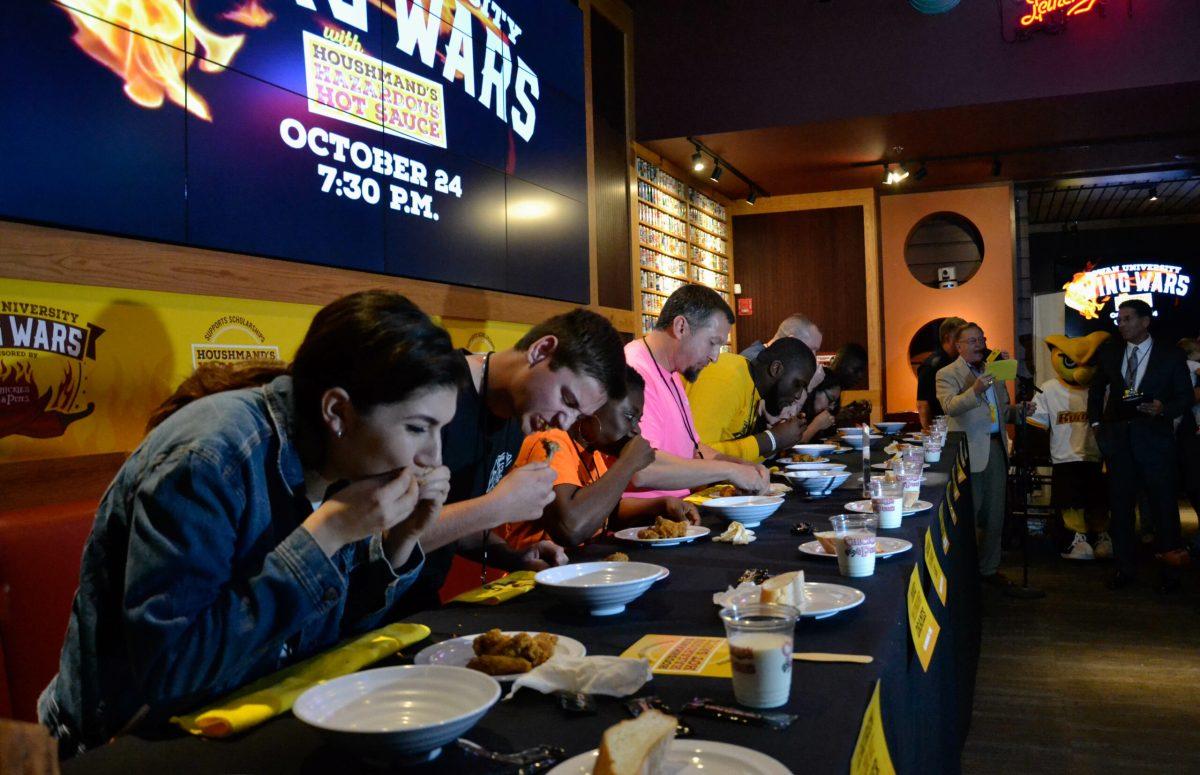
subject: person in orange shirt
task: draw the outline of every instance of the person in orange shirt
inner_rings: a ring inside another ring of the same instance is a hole
[[[634,369],[627,368],[628,395],[620,401],[609,401],[594,416],[581,418],[571,433],[556,429],[532,434],[525,438],[515,466],[548,459],[547,441],[558,446],[549,462],[557,475],[554,485],[555,499],[546,508],[540,520],[506,524],[496,531],[514,548],[521,548],[548,539],[564,546],[576,546],[602,533],[611,518],[625,526],[652,523],[657,516],[697,524],[700,518],[695,506],[677,498],[620,498],[637,473],[654,461],[654,450],[640,434],[638,426],[644,403],[644,380]]]

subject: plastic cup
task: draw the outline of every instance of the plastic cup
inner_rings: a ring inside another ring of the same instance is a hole
[[[904,493],[901,481],[888,481],[879,477],[871,479],[869,486],[873,512],[878,520],[878,528],[883,529],[899,528],[902,522]]]
[[[722,609],[720,615],[725,625],[730,654],[733,690],[737,703],[754,708],[770,708],[782,706],[788,701],[792,680],[792,662],[794,629],[801,612],[793,606],[774,604],[751,603]]]
[[[840,573],[844,576],[853,577],[864,577],[873,575],[876,555],[876,529],[878,522],[874,515],[847,515],[833,516],[830,521],[836,537],[835,543]]]
[[[940,462],[940,458],[943,446],[942,445],[931,440],[925,444],[924,448],[926,461],[932,463]]]

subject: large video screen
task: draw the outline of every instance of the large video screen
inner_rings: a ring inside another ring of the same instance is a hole
[[[588,237],[581,11],[566,0],[4,0],[0,13],[0,217],[573,301],[588,300]]]

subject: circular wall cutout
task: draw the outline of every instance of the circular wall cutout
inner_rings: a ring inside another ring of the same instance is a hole
[[[912,229],[905,243],[904,256],[910,273],[924,285],[935,288],[953,288],[966,282],[975,275],[984,258],[983,238],[978,228],[967,217],[951,212],[938,212],[923,217]]]
[[[945,317],[933,319],[919,328],[910,341],[908,348],[908,359],[914,375],[925,360],[940,347],[939,334],[939,328]]]

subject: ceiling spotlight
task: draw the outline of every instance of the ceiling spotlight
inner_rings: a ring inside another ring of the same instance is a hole
[[[914,172],[913,176],[916,181],[921,181],[926,177],[928,173],[926,165],[922,162],[918,169]]]
[[[757,191],[754,189],[752,187],[747,195],[745,200],[748,205],[753,205],[756,203],[757,195]]]
[[[1151,187],[1150,189],[1149,202],[1155,202],[1159,199],[1156,187]]]
[[[900,163],[899,169],[895,174],[895,182],[898,183],[908,178],[910,174],[905,163]]]
[[[992,173],[992,177],[997,177],[1001,176],[1002,164],[999,156],[993,158]]]
[[[885,164],[885,174],[884,185],[895,185],[909,177],[909,173],[905,165],[901,164],[899,169],[893,170],[890,164]]]
[[[710,180],[714,182],[718,182],[722,175],[723,169],[720,165],[719,161],[714,161],[713,171],[710,174]]]
[[[697,145],[695,152],[692,156],[692,161],[693,169],[698,172],[702,170],[704,165],[704,161],[702,153],[700,151]]]

